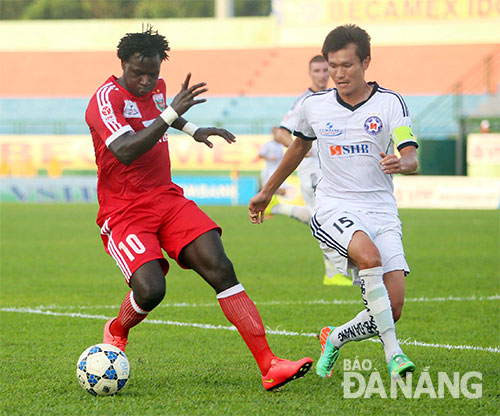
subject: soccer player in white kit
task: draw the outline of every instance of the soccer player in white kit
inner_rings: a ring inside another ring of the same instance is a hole
[[[303,218],[305,223],[309,224],[311,219],[315,212],[315,189],[321,178],[321,172],[319,164],[317,142],[313,141],[311,149],[300,163],[298,167],[297,172],[300,182],[301,192],[306,205],[303,215],[297,211],[302,208],[291,205],[281,204],[272,207],[271,212],[273,213],[289,215],[294,218]],[[311,86],[303,93],[284,117],[277,132],[277,141],[288,147],[292,144],[293,140],[292,134],[295,130],[300,119],[300,115],[301,105],[305,98],[312,94],[325,90],[327,87],[329,78],[328,65],[325,59],[322,55],[314,55],[309,62],[309,75],[311,79]],[[338,271],[335,265],[324,255],[325,274],[323,280],[324,285],[352,286],[351,280]]]
[[[316,211],[311,221],[311,229],[324,252],[343,274],[352,269],[354,282],[360,285],[364,309],[350,321],[338,327],[328,326],[320,331],[322,352],[316,366],[317,375],[330,378],[341,347],[347,342],[358,341],[378,335],[382,343],[391,377],[398,378],[414,371],[415,366],[402,351],[396,336],[395,322],[399,319],[404,301],[405,277],[409,272],[402,244],[402,230],[393,193],[392,175],[398,173],[409,174],[418,168],[417,143],[411,129],[411,121],[407,106],[399,94],[381,87],[376,82],[365,82],[365,73],[370,63],[370,37],[364,30],[355,25],[350,24],[338,27],[329,33],[324,42],[322,52],[329,65],[329,73],[337,88],[310,95],[301,104],[301,118],[294,133],[297,137],[284,156],[278,168],[261,191],[251,199],[249,206],[250,220],[254,223],[262,222],[262,214],[274,191],[294,170],[310,149],[312,141],[317,141],[322,177],[316,189]],[[399,157],[394,154],[394,146],[399,150]]]

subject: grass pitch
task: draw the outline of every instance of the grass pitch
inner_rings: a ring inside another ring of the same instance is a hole
[[[383,389],[390,395],[390,384],[381,346],[378,342],[349,343],[343,348],[332,379],[317,378],[313,368],[304,378],[291,383],[275,393],[268,393],[262,388],[259,371],[247,348],[221,312],[211,288],[194,272],[182,270],[172,262],[167,279],[167,296],[146,321],[131,331],[127,353],[133,370],[128,385],[120,394],[110,397],[93,397],[80,389],[75,374],[76,361],[84,348],[101,341],[104,320],[115,315],[128,288],[113,261],[104,252],[95,221],[96,205],[14,205],[0,205],[1,280],[0,285],[0,412],[4,415],[326,415],[358,415],[393,414],[418,415],[499,414],[500,314],[499,211],[465,211],[401,210],[406,254],[412,271],[407,280],[407,299],[397,331],[404,350],[417,365],[411,397],[381,398],[381,385],[371,397],[346,398],[344,387],[345,364],[371,359],[372,369],[358,371],[367,383],[374,372],[379,372]],[[344,323],[362,309],[358,287],[327,287],[322,284],[323,269],[321,252],[306,226],[278,215],[258,227],[249,223],[245,207],[210,207],[205,210],[222,226],[225,249],[250,297],[256,302],[268,331],[268,342],[277,355],[294,360],[307,355],[317,360],[320,346],[314,335],[322,326]],[[457,399],[446,389],[441,398],[432,398],[432,389],[438,394],[438,372],[461,377],[470,371],[481,373],[481,379],[470,379],[466,388],[472,390],[471,383],[481,384],[481,398],[469,399],[461,391]],[[425,372],[432,385],[415,399],[415,386]]]

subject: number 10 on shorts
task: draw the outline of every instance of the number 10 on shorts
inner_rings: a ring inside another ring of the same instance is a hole
[[[132,250],[136,254],[143,254],[146,250],[146,248],[135,234],[129,234],[125,239],[125,244],[122,240],[118,245],[118,248],[125,253],[129,260],[132,261],[136,258],[132,252]]]

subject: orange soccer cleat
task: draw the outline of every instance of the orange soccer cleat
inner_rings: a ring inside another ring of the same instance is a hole
[[[124,352],[127,344],[127,338],[118,337],[111,334],[110,329],[111,325],[116,318],[115,318],[108,320],[104,327],[103,342],[105,344],[109,344],[117,347]]]
[[[303,358],[297,361],[291,361],[275,357],[271,361],[271,366],[266,375],[262,375],[262,382],[264,387],[267,391],[271,391],[277,389],[290,381],[304,376],[312,365],[312,359],[308,357]]]

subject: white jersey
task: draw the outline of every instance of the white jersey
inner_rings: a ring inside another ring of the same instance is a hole
[[[411,120],[407,106],[399,94],[381,87],[374,83],[369,83],[373,88],[370,97],[365,101],[353,107],[343,101],[335,88],[314,94],[305,98],[301,106],[300,119],[293,134],[305,140],[315,140],[318,144],[318,151],[322,177],[316,189],[317,208],[326,206],[344,208],[348,207],[365,211],[384,212],[397,212],[396,202],[393,193],[392,175],[384,174],[379,163],[381,159],[379,153],[394,154],[394,144],[400,150],[409,145],[418,146],[416,140],[411,131]]]
[[[293,134],[300,119],[300,111],[303,100],[314,93],[312,89],[307,89],[296,101],[280,123],[280,127],[286,129],[292,134]],[[303,160],[298,167],[298,173],[299,177],[305,175],[316,172],[319,173],[319,168],[318,151],[316,143],[314,141],[311,150],[311,155],[303,159]]]

